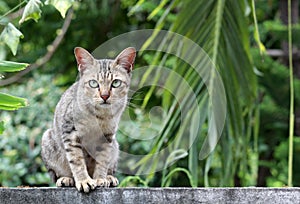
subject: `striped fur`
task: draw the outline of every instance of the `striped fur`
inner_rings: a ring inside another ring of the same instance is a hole
[[[42,158],[53,179],[57,186],[75,186],[80,191],[88,192],[99,186],[105,187],[118,185],[118,180],[112,174],[116,171],[119,150],[117,141],[115,137],[121,115],[126,105],[131,76],[131,72],[135,56],[135,48],[128,48],[124,50],[113,60],[106,59],[100,60],[94,59],[87,51],[82,48],[75,48],[75,55],[78,65],[78,69],[80,73],[80,79],[71,86],[62,96],[56,108],[54,118],[53,127],[45,132],[42,138]]]

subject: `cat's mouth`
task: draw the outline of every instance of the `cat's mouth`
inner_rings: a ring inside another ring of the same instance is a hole
[[[110,106],[112,104],[108,102],[103,102],[99,104],[102,106]]]

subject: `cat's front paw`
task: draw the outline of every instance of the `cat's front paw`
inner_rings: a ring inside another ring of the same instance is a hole
[[[56,186],[59,187],[69,187],[74,186],[74,179],[70,177],[60,177],[56,182]]]
[[[107,175],[106,179],[110,182],[111,185],[115,187],[116,186],[120,183],[119,182],[117,178],[111,175]]]
[[[93,179],[89,178],[87,178],[87,179],[79,181],[76,182],[76,187],[78,191],[82,191],[86,193],[90,192],[90,191],[95,189],[97,186],[97,181]]]
[[[110,185],[110,181],[108,179],[104,179],[100,178],[101,179],[97,179],[97,186],[102,187],[109,187]]]

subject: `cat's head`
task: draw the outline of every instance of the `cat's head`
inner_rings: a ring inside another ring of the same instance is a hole
[[[125,103],[124,100],[125,98],[126,100],[131,78],[131,74],[136,54],[135,48],[129,47],[125,49],[114,59],[102,59],[98,60],[93,57],[88,51],[80,47],[76,47],[74,51],[78,66],[78,70],[80,74],[80,78],[79,83],[80,89],[82,89],[81,94],[84,100],[88,103],[97,107],[105,108],[109,107],[114,104]]]

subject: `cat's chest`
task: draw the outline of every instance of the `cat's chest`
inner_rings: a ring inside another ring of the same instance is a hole
[[[114,133],[115,132],[117,128],[117,124],[116,119],[114,121],[114,118],[109,118],[111,119],[104,119],[106,120],[99,119],[95,120],[97,121],[96,123],[101,130],[105,132],[112,132],[112,129]]]
[[[80,121],[77,126],[76,129],[81,132],[85,135],[91,135],[91,136],[95,135],[100,136],[98,135],[113,134],[117,131],[117,124],[118,124],[115,118],[111,117],[112,118],[103,118],[95,117],[91,117],[89,118],[85,118]]]

